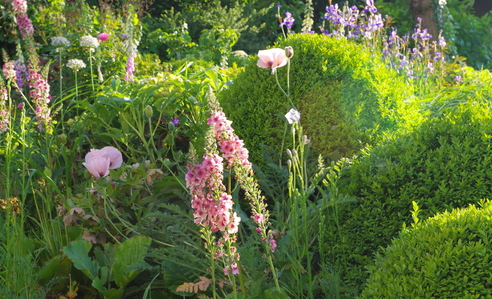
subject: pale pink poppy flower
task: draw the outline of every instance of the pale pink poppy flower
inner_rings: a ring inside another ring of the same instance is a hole
[[[92,156],[88,160],[86,156],[86,162],[82,164],[87,168],[87,169],[95,178],[99,178],[107,176],[109,173],[109,169],[110,161],[109,159],[102,156]]]
[[[276,68],[285,66],[287,64],[288,60],[284,49],[276,48],[265,50],[260,50],[258,53],[258,60],[257,65],[262,68],[267,69],[272,69],[272,74],[276,73],[275,72]]]
[[[116,169],[120,167],[123,161],[121,152],[117,149],[111,146],[107,146],[102,149],[91,149],[89,153],[86,154],[85,159],[85,163],[82,163],[94,177],[98,178],[106,176],[109,174],[109,169]]]

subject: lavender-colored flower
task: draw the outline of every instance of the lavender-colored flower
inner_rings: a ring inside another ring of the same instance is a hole
[[[429,73],[433,73],[434,71],[434,66],[433,62],[429,61],[427,67],[427,68],[429,72]]]
[[[366,0],[366,5],[362,12],[362,13],[371,12],[372,14],[376,14],[377,12],[377,8],[375,7],[374,0]]]
[[[438,42],[439,46],[443,48],[447,47],[446,46],[446,42],[444,37],[442,36],[440,36]]]
[[[285,25],[289,30],[290,32],[295,20],[290,12],[286,12],[286,16],[283,21],[280,25],[281,26]]]
[[[26,67],[22,58],[20,58],[14,62],[14,65],[16,73],[16,79],[17,85],[19,88],[23,88],[24,84],[24,80],[26,73],[27,68]]]
[[[171,123],[175,126],[177,126],[179,124],[180,120],[176,117],[174,117],[171,121]]]
[[[333,25],[338,25],[341,23],[342,15],[342,11],[339,9],[338,4],[334,4],[326,7],[326,12],[324,18],[329,21],[331,21]]]

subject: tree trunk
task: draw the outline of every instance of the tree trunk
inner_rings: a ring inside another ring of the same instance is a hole
[[[432,0],[409,0],[409,5],[410,11],[416,23],[418,18],[421,18],[421,29],[427,29],[428,33],[432,35],[432,40],[437,40],[438,34],[436,24],[433,18],[434,14],[432,7]]]

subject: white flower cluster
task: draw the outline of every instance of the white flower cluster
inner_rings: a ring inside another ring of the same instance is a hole
[[[51,42],[52,46],[57,47],[55,48],[68,47],[70,46],[70,42],[67,38],[63,37],[59,36],[61,37],[53,37]]]
[[[66,66],[71,69],[75,71],[77,71],[81,69],[86,67],[86,65],[82,60],[78,59],[71,59],[67,62]]]
[[[100,45],[98,39],[94,37],[90,36],[83,36],[80,41],[80,45],[81,47],[85,47],[93,49],[97,48]]]

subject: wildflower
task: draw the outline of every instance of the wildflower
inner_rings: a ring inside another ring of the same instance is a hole
[[[120,34],[120,39],[125,40],[129,38],[129,35],[127,34],[122,34],[121,36]]]
[[[85,36],[80,39],[80,46],[92,49],[94,49],[100,46],[98,39],[91,36]]]
[[[259,58],[257,64],[260,67],[266,69],[272,69],[272,73],[273,75],[278,67],[282,67],[287,64],[288,60],[284,49],[276,48],[265,50],[261,50],[257,53]]]
[[[108,146],[101,149],[91,149],[90,152],[86,154],[85,159],[85,163],[82,163],[87,169],[94,177],[99,178],[109,175],[109,169],[116,169],[120,167],[123,161],[121,152],[117,149],[113,147]]]
[[[3,73],[7,81],[14,80],[15,80],[16,76],[16,74],[15,67],[13,62],[6,62],[3,66]]]
[[[454,78],[456,82],[456,83],[460,83],[464,80],[462,80],[462,76],[458,75]]]
[[[231,266],[232,272],[234,275],[238,275],[239,273],[239,271],[237,263],[232,263]]]
[[[171,121],[171,123],[175,126],[177,126],[179,124],[180,120],[176,117],[174,117]]]
[[[3,87],[1,88],[0,89],[0,133],[4,132],[8,130],[9,120],[9,113],[7,107],[8,93],[7,88]]]
[[[134,81],[134,77],[133,79],[135,67],[134,64],[134,53],[132,53],[128,56],[127,61],[126,69],[127,73],[124,78],[127,81]]]
[[[374,0],[366,0],[366,5],[363,11],[363,13],[364,13],[368,11],[372,13],[373,14],[377,13],[377,9],[374,4]]]
[[[277,247],[276,241],[274,239],[270,239],[269,241],[270,245],[270,249],[273,253]]]
[[[286,16],[283,21],[280,25],[281,27],[285,25],[288,28],[289,32],[290,32],[295,21],[295,20],[290,12],[286,12]]]
[[[58,37],[53,37],[52,40],[51,45],[57,48],[68,47],[70,46],[70,42],[67,38],[60,36]]]
[[[71,69],[75,71],[77,71],[81,69],[86,67],[86,65],[82,60],[78,59],[71,59],[67,62],[66,66]]]
[[[18,88],[23,88],[25,75],[27,69],[22,58],[22,57],[14,61],[14,65],[16,73],[16,80]]]
[[[42,131],[50,122],[50,110],[48,104],[52,98],[49,93],[50,89],[50,86],[47,81],[39,76],[39,74],[32,72],[29,76],[31,82],[30,87],[33,89],[29,92],[31,97],[34,101],[35,105],[35,112],[39,130]]]
[[[108,40],[109,36],[109,34],[107,33],[100,33],[97,38],[99,39],[97,40],[104,41]]]
[[[24,39],[27,38],[28,34],[30,36],[34,34],[34,29],[32,24],[30,20],[27,15],[28,14],[20,14],[16,16],[16,21],[19,27],[19,31],[20,31]]]
[[[11,3],[13,4],[14,12],[17,13],[26,14],[27,12],[27,2],[24,0],[15,0]]]
[[[294,53],[294,51],[292,47],[290,46],[289,46],[285,48],[285,53],[287,58],[289,59],[293,57]]]
[[[296,110],[292,108],[291,108],[287,114],[285,116],[289,124],[294,124],[299,122],[300,118],[300,113]]]

